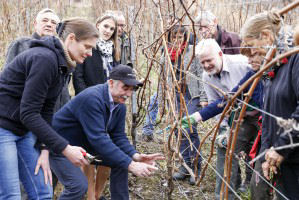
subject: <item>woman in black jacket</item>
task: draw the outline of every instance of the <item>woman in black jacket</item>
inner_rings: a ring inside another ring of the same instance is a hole
[[[291,129],[287,135],[284,128],[280,127],[276,118],[265,113],[263,117],[260,153],[266,151],[265,157],[263,157],[255,167],[258,171],[261,170],[266,179],[270,180],[274,177],[276,184],[275,186],[286,198],[277,193],[278,199],[299,199],[299,195],[298,191],[299,185],[299,147],[275,150],[275,148],[299,142],[298,131]],[[283,119],[292,120],[297,124],[299,120],[299,78],[299,55],[295,54],[287,58],[282,59],[272,66],[268,72],[264,76],[265,81],[264,88],[264,103],[263,108],[265,111]],[[283,19],[278,12],[274,10],[257,14],[248,19],[243,26],[241,30],[243,45],[249,48],[243,48],[242,53],[246,54],[249,58],[249,63],[254,67],[259,66],[264,62],[266,53],[265,47],[276,46],[278,50],[277,56],[287,51],[292,42],[290,34],[283,25]],[[255,173],[252,178],[251,193],[254,199],[270,199],[263,196],[258,190],[267,186],[261,179],[257,180]],[[260,169],[256,168],[261,165]],[[272,178],[270,174],[274,174]]]
[[[52,199],[51,176],[48,160],[49,150],[42,150],[41,154],[34,146],[37,139],[46,145],[44,146],[57,154],[62,154],[70,160],[73,164],[81,166],[88,163],[83,156],[84,149],[69,145],[67,141],[57,134],[50,126],[52,118],[54,106],[57,98],[61,91],[69,71],[78,63],[82,63],[86,57],[91,56],[91,49],[95,47],[98,36],[98,32],[94,26],[85,20],[76,18],[65,21],[59,24],[58,29],[59,39],[55,37],[46,37],[41,40],[33,40],[31,44],[31,48],[20,54],[6,66],[0,77],[0,163],[1,167],[0,174],[0,199],[13,200],[20,198],[19,178],[22,182],[30,199]],[[38,170],[40,166],[44,170]]]
[[[78,64],[75,71],[73,75],[73,82],[76,95],[80,92],[86,88],[97,84],[101,84],[106,82],[109,76],[109,71],[120,62],[120,48],[118,43],[117,28],[117,22],[115,18],[111,15],[106,14],[97,19],[96,26],[99,31],[100,36],[96,46],[92,51],[92,56],[86,59],[83,64]]]

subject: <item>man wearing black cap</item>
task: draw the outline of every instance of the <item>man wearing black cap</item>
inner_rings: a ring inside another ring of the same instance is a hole
[[[163,159],[162,154],[139,154],[130,143],[125,132],[125,122],[126,110],[125,103],[126,99],[132,95],[133,91],[143,84],[137,80],[134,72],[129,66],[119,65],[110,71],[110,78],[107,83],[94,86],[86,89],[80,93],[55,114],[53,120],[53,128],[71,144],[81,146],[92,155],[96,155],[98,159],[102,160],[102,165],[111,167],[110,185],[111,199],[124,200],[129,199],[128,184],[128,170],[137,176],[146,177],[158,169],[155,166],[155,160]],[[87,190],[88,185],[86,178],[79,167],[75,166],[62,155],[51,153],[50,158],[51,168],[65,187],[60,199],[82,199]]]

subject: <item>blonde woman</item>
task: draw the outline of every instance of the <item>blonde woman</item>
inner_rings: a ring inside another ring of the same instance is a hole
[[[281,150],[273,150],[277,147],[289,144],[291,139],[295,143],[299,142],[298,134],[293,131],[289,135],[283,134],[283,129],[279,128],[276,119],[265,114],[263,118],[263,122],[261,146],[260,152],[267,151],[265,156],[261,161],[261,170],[264,176],[269,180],[271,171],[275,173],[276,187],[289,199],[299,199],[299,195],[298,191],[299,185],[299,148],[292,148]],[[295,54],[287,58],[281,60],[271,68],[271,76],[265,76],[264,99],[264,110],[277,116],[286,119],[293,119],[298,122],[299,120],[299,103],[298,105],[299,89],[298,87],[299,83],[299,55]],[[268,49],[265,47],[275,45],[277,45],[279,54],[287,51],[292,42],[291,35],[286,28],[282,26],[282,17],[275,11],[270,11],[255,15],[246,21],[241,31],[241,35],[244,47],[250,47],[242,52],[249,57],[249,61],[252,66],[259,66],[264,62],[264,58]],[[270,197],[260,196],[253,191],[253,199],[267,199]],[[263,181],[258,181],[252,189],[262,188]],[[278,194],[279,199],[285,199],[282,195]],[[253,179],[257,176],[253,173]]]

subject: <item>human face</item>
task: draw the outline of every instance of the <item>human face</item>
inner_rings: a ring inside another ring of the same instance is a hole
[[[42,37],[45,36],[51,36],[55,35],[56,32],[55,32],[57,24],[59,23],[59,19],[58,16],[53,13],[49,12],[41,14],[37,17],[34,23],[34,27],[35,31],[38,35]]]
[[[124,104],[127,99],[131,96],[134,90],[134,86],[125,85],[122,81],[114,80],[109,79],[111,80],[108,81],[109,85],[109,89],[114,102],[117,103]]]
[[[201,65],[204,69],[209,75],[214,75],[220,73],[220,72],[222,68],[222,52],[216,53],[217,52],[212,53],[208,52],[199,56],[200,61]]]
[[[250,38],[244,38],[242,46],[245,47],[249,47],[247,48],[242,48],[241,51],[242,54],[248,57],[248,59],[249,63],[254,71],[258,71],[263,63],[264,59],[266,55],[266,50],[263,48],[262,47],[264,42],[262,40]]]
[[[170,45],[171,47],[178,48],[183,44],[184,40],[184,33],[181,33],[179,32],[175,34],[171,33],[170,39],[171,43]]]
[[[122,16],[121,15],[117,21],[118,25],[117,23],[118,35],[118,37],[121,37],[124,32],[125,26],[126,28],[125,18]]]
[[[116,30],[116,26],[114,20],[112,18],[108,18],[104,20],[97,25],[97,27],[99,31],[100,38],[106,41],[111,39],[111,38],[113,34]]]
[[[214,22],[209,22],[206,20],[201,20],[199,24],[199,35],[203,37],[205,39],[216,38],[217,24]]]
[[[79,41],[78,41],[73,33],[70,33],[65,41],[65,46],[66,46],[72,60],[76,62],[77,63],[82,64],[84,61],[88,56],[92,56],[92,48],[95,48],[97,40],[97,38],[95,37]]]

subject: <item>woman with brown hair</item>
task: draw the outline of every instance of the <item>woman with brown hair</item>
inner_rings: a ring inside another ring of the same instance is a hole
[[[276,119],[266,114],[263,117],[262,139],[260,152],[266,151],[266,155],[261,161],[261,168],[264,175],[269,181],[270,173],[274,173],[278,190],[289,199],[299,199],[299,195],[298,191],[299,185],[299,148],[292,148],[280,150],[273,150],[277,147],[289,144],[292,139],[294,143],[299,142],[298,134],[294,130],[288,134],[284,134],[282,129],[278,125]],[[299,107],[298,103],[299,95],[299,78],[299,55],[295,54],[287,58],[281,60],[270,69],[271,75],[265,76],[264,99],[264,110],[267,112],[284,119],[293,119],[299,122]],[[246,22],[241,31],[241,35],[244,47],[249,47],[244,49],[242,53],[248,56],[250,64],[254,67],[258,67],[262,65],[267,51],[267,47],[274,45],[278,48],[278,54],[287,51],[292,42],[290,35],[286,28],[282,24],[283,20],[279,14],[275,10],[254,15]],[[253,191],[253,199],[267,199],[264,197],[257,197]],[[284,199],[282,195],[278,194],[279,199]],[[253,178],[256,176],[253,173]]]
[[[96,45],[96,41],[98,37],[98,32],[94,26],[85,20],[77,18],[62,21],[58,26],[58,34],[59,38],[52,36],[37,40],[32,41],[31,48],[14,58],[5,68],[0,77],[0,152],[0,162],[1,166],[0,175],[0,199],[12,200],[21,199],[20,193],[19,180],[21,180],[30,199],[52,199],[51,172],[48,159],[49,153],[48,149],[58,154],[62,154],[75,165],[80,166],[88,163],[83,156],[85,150],[80,147],[72,146],[63,138],[57,134],[55,130],[50,126],[52,119],[54,106],[57,98],[61,92],[62,88],[69,73],[76,65],[76,63],[82,63],[86,57],[91,56],[91,50]],[[34,147],[37,139],[41,142],[45,144],[45,149],[40,152]],[[38,170],[41,166],[42,170]]]
[[[98,18],[96,22],[96,26],[99,32],[99,38],[96,46],[92,51],[92,56],[86,59],[84,63],[78,64],[74,73],[73,81],[76,95],[86,88],[97,84],[101,84],[106,82],[109,77],[109,73],[111,69],[119,63],[120,59],[120,48],[118,43],[117,28],[117,22],[115,18],[110,14],[106,14]]]

